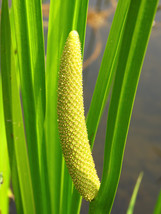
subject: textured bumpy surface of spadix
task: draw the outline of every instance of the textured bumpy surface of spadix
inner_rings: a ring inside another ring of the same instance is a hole
[[[98,191],[100,186],[100,182],[96,172],[95,167],[92,156],[88,139],[86,126],[84,112],[83,98],[82,75],[82,67],[81,50],[79,36],[76,31],[72,31],[69,35],[66,42],[62,56],[61,61],[59,74],[58,89],[58,104],[57,108],[58,112],[58,121],[59,133],[63,152],[67,167],[74,183],[76,188],[82,196],[82,197],[88,201],[90,201],[94,199]]]

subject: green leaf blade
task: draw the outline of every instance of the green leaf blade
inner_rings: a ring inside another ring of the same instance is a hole
[[[33,35],[31,32],[33,28],[29,28],[28,21],[31,21],[28,19],[29,13],[29,9],[26,1],[14,0],[12,4],[14,17],[14,22],[18,52],[18,57],[20,73],[20,84],[22,95],[23,108],[27,142],[31,174],[33,189],[37,213],[41,213],[43,209],[42,191],[39,160],[39,144],[37,132],[37,119],[42,122],[44,115],[44,111],[42,106],[38,110],[39,114],[41,110],[42,115],[38,118],[36,114],[36,105],[37,103],[41,104],[45,101],[42,101],[42,94],[39,96],[36,94],[40,92],[36,90],[33,85],[33,75],[32,70],[35,62],[33,58],[33,53],[37,53],[35,49],[35,44],[33,47],[30,46],[31,33],[33,37]],[[34,48],[34,50],[31,54],[30,48]],[[40,56],[45,53],[41,50]],[[35,100],[35,93],[36,95],[39,100]],[[43,85],[42,90],[45,95],[44,87]],[[40,87],[40,83],[38,80],[38,88]],[[43,135],[42,129],[41,130],[41,137]],[[35,25],[35,19],[34,21],[34,27]],[[38,58],[35,59],[38,60]],[[43,125],[42,124],[41,129]],[[38,41],[40,44],[39,40]],[[43,59],[42,62],[43,64]],[[42,68],[43,70],[43,65]]]
[[[2,214],[4,213],[8,213],[9,209],[8,188],[9,190],[10,180],[10,175],[9,162],[7,146],[6,136],[4,118],[3,105],[2,94],[2,90],[1,75],[0,78],[0,122],[1,120],[0,127],[0,144],[1,148],[0,163],[0,173],[2,177],[3,180],[4,178],[5,180],[5,182],[2,181],[2,183],[0,183],[0,210]]]
[[[156,202],[153,214],[160,214],[161,212],[161,190],[158,196],[157,202]]]
[[[27,154],[27,150],[26,145],[25,136],[23,128],[23,121],[21,113],[21,108],[18,85],[16,81],[16,76],[14,62],[13,52],[12,47],[10,25],[9,16],[8,1],[3,1],[2,6],[2,27],[3,31],[2,35],[1,44],[2,70],[1,68],[2,76],[3,97],[4,109],[5,123],[6,129],[7,139],[9,154],[11,171],[13,187],[14,191],[17,210],[20,213],[35,213],[35,209],[33,197],[33,191],[31,183],[30,172]]]
[[[13,134],[13,130],[11,120],[12,122],[11,95],[10,77],[11,65],[11,60],[10,56],[11,52],[11,46],[10,29],[9,24],[10,26],[9,20],[9,16],[8,1],[4,0],[2,5],[1,24],[1,67],[2,85],[4,114],[5,122],[5,126],[7,143],[9,158],[10,167],[12,178],[12,183],[15,196],[16,207],[18,212],[23,213],[23,209],[20,190],[19,181],[16,163],[14,146],[13,145],[13,140],[12,136]]]
[[[36,119],[37,139],[38,143],[37,143],[39,159],[41,175],[42,194],[46,196],[43,198],[44,211],[51,214],[51,205],[49,189],[49,182],[46,151],[47,150],[46,146],[45,135],[44,125],[46,110],[46,97],[45,74],[45,56],[44,45],[43,30],[42,15],[41,0],[35,0],[33,1],[26,1],[27,21],[28,30],[29,34],[30,54],[31,60],[31,66],[33,87],[35,104],[36,112]]]
[[[12,67],[13,67],[11,76],[12,76],[11,84],[12,90],[12,118],[14,122],[13,123],[13,131],[14,143],[18,172],[20,187],[20,188],[22,199],[24,213],[36,213],[35,208],[35,203],[33,193],[33,188],[31,179],[29,163],[28,158],[26,143],[24,129],[22,116],[20,99],[19,98],[19,91],[17,82],[16,78],[16,74],[14,69],[14,65],[12,63]]]
[[[127,214],[133,214],[133,212],[137,196],[139,189],[143,176],[143,172],[140,173],[134,188],[131,199],[129,205],[127,212]]]
[[[35,103],[36,109],[37,129],[39,144],[38,142],[39,152],[39,156],[41,156],[41,147],[43,136],[44,123],[45,115],[46,102],[45,81],[45,58],[44,45],[43,34],[41,6],[41,1],[39,0],[35,0],[33,1],[26,1],[27,21],[28,30],[29,38],[30,56],[31,60],[31,67],[33,87]]]

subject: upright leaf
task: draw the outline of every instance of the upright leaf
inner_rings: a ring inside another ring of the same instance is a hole
[[[29,35],[30,52],[32,72],[32,77],[34,94],[36,111],[36,122],[38,142],[38,148],[40,167],[41,174],[42,194],[46,196],[44,197],[43,201],[44,207],[45,212],[51,213],[51,204],[49,190],[49,182],[47,164],[46,150],[46,146],[44,128],[44,124],[46,109],[46,103],[45,80],[45,62],[44,39],[43,34],[42,15],[41,0],[35,0],[33,1],[26,1],[26,5],[28,29]]]
[[[0,212],[3,214],[8,213],[8,207],[9,203],[8,196],[8,190],[10,183],[10,174],[9,163],[7,145],[5,127],[4,116],[3,105],[2,90],[1,73],[0,75],[0,122],[1,120],[0,125],[0,173],[2,177],[2,182],[0,185]],[[1,40],[1,16],[0,18],[0,42]],[[0,65],[1,63],[1,51],[0,53]],[[0,43],[0,50],[1,48],[1,41]],[[3,181],[5,178],[5,184]]]
[[[37,128],[38,136],[39,144],[38,142],[39,151],[39,155],[41,158],[41,148],[43,142],[44,123],[45,115],[46,102],[45,85],[45,59],[44,44],[43,35],[42,16],[41,1],[39,0],[35,0],[33,1],[26,1],[26,11],[27,23],[29,42],[30,49],[31,67],[34,94],[36,109],[36,114]]]
[[[9,207],[8,191],[10,183],[10,176],[9,163],[7,145],[6,136],[4,118],[3,105],[2,94],[2,90],[1,75],[0,77],[0,122],[1,120],[0,125],[0,173],[2,177],[2,182],[0,185],[0,212],[1,214],[5,214],[8,213]],[[4,183],[3,181],[4,179],[5,181]]]
[[[1,45],[2,47],[2,76],[3,96],[4,108],[7,138],[9,153],[10,162],[12,179],[16,202],[18,212],[22,213],[35,213],[35,204],[33,196],[33,188],[32,186],[30,172],[28,158],[23,122],[21,109],[21,105],[18,86],[16,76],[14,60],[12,47],[10,25],[9,18],[8,1],[3,1],[2,6],[2,29],[3,29]],[[22,202],[23,209],[20,207]]]
[[[142,171],[139,175],[139,176],[135,185],[131,199],[129,204],[128,209],[126,214],[133,214],[133,212],[137,196],[142,179],[143,175]]]
[[[1,69],[2,81],[3,101],[4,112],[5,124],[6,135],[8,150],[10,167],[11,171],[13,189],[14,191],[15,199],[17,210],[18,212],[23,213],[23,209],[20,191],[19,181],[16,163],[15,152],[13,144],[13,137],[12,139],[13,134],[12,119],[11,98],[11,87],[10,83],[11,63],[11,38],[10,29],[9,16],[8,1],[4,0],[2,4],[1,26],[1,33],[2,31],[1,38]]]
[[[156,202],[153,214],[160,214],[161,212],[161,190],[158,196],[158,198]]]
[[[12,4],[14,16],[14,23],[16,36],[18,57],[20,73],[20,84],[22,95],[23,108],[27,142],[31,175],[34,194],[35,201],[36,205],[36,209],[38,213],[42,213],[43,208],[42,193],[41,181],[38,149],[37,124],[36,125],[37,120],[36,113],[36,106],[37,102],[36,102],[33,84],[32,75],[32,67],[35,61],[32,59],[32,55],[30,49],[36,47],[30,47],[30,33],[28,23],[28,9],[26,1],[16,0],[12,0]]]

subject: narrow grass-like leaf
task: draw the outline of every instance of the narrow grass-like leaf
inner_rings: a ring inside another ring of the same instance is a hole
[[[69,213],[72,214],[72,213],[79,214],[80,212],[81,205],[82,199],[82,198],[74,186],[73,189],[72,200],[71,201],[72,203],[70,207]]]
[[[157,202],[156,202],[153,214],[160,214],[161,212],[161,190],[158,196]]]
[[[3,100],[4,112],[5,124],[6,136],[8,149],[10,168],[11,169],[12,183],[14,192],[17,211],[18,212],[23,213],[23,210],[21,196],[20,191],[19,180],[17,170],[15,155],[15,151],[13,145],[13,139],[12,137],[13,133],[13,129],[11,121],[12,121],[11,105],[11,90],[10,81],[11,61],[11,45],[10,30],[8,2],[7,0],[4,0],[2,5],[1,22],[1,68],[2,82]]]
[[[1,120],[0,125],[0,173],[2,177],[2,184],[0,184],[0,212],[3,214],[9,213],[8,212],[9,201],[8,198],[8,190],[10,183],[10,174],[9,163],[7,145],[6,136],[4,118],[3,103],[2,94],[2,90],[1,73],[0,76],[0,122]],[[1,26],[0,28],[0,42],[1,40]],[[1,63],[1,51],[0,53],[0,65]],[[0,51],[1,49],[1,41],[0,43]],[[0,27],[1,25],[1,20],[0,21]],[[5,178],[5,182],[3,181]],[[0,18],[1,19],[1,16]]]
[[[133,214],[133,212],[137,196],[139,189],[142,179],[143,175],[143,173],[142,171],[139,175],[139,176],[135,185],[131,199],[129,205],[127,212],[127,214]]]
[[[13,53],[12,47],[10,26],[9,19],[8,5],[8,1],[3,1],[2,6],[2,14],[4,13],[4,16],[2,15],[2,27],[3,31],[2,38],[2,58],[4,62],[2,64],[2,75],[3,97],[5,113],[6,131],[8,137],[7,137],[9,152],[10,162],[12,175],[13,187],[15,183],[19,184],[21,195],[21,199],[17,198],[17,194],[15,194],[15,197],[19,204],[22,198],[23,211],[18,209],[18,212],[29,213],[35,213],[35,203],[33,197],[33,188],[31,182],[30,172],[26,145],[21,108],[20,98],[19,93],[19,89],[17,84],[15,68]],[[17,168],[17,172],[13,171],[12,168],[13,161],[12,158],[14,158],[14,164],[15,170]],[[14,179],[16,174],[18,174],[18,179]]]
[[[24,213],[36,213],[35,210],[35,203],[33,195],[33,189],[34,189],[32,185],[30,171],[28,157],[26,143],[24,129],[22,116],[20,98],[19,94],[19,90],[17,82],[14,63],[12,63],[11,83],[11,87],[12,95],[11,94],[12,100],[12,111],[13,131],[14,145],[15,149],[16,159],[18,171],[19,180],[23,206]]]
[[[2,16],[1,33],[2,31],[1,40],[1,69],[2,81],[3,101],[5,122],[5,124],[7,143],[8,148],[9,158],[11,173],[12,183],[15,197],[16,207],[18,213],[23,213],[22,199],[21,197],[19,181],[17,165],[13,138],[12,112],[11,87],[11,70],[12,66],[11,53],[11,34],[10,29],[9,16],[8,1],[4,0],[2,4]]]
[[[48,39],[47,54],[46,77],[46,133],[47,151],[48,165],[48,169],[53,169],[49,171],[50,187],[51,193],[50,195],[52,203],[51,206],[52,213],[59,213],[60,204],[60,200],[61,172],[62,158],[61,151],[58,134],[57,116],[56,109],[56,104],[57,96],[56,98],[57,82],[58,57],[58,51],[59,45],[58,41],[59,37],[59,16],[60,6],[61,2],[54,0],[50,2],[49,24],[48,31]]]
[[[35,101],[36,109],[37,129],[38,135],[38,139],[39,155],[41,158],[41,148],[43,139],[44,123],[46,102],[45,99],[46,94],[45,93],[45,61],[44,42],[43,37],[42,18],[41,1],[39,0],[35,0],[31,1],[26,1],[27,20],[28,26],[29,37],[30,51],[31,61],[33,85]]]
[[[86,28],[86,24],[88,8],[88,4],[89,0],[77,0],[76,3],[74,13],[75,11],[73,22],[73,29],[77,30],[78,33],[80,38],[81,44],[82,55],[83,57],[84,49],[85,40]]]
[[[125,1],[120,0],[118,3],[114,18],[112,24],[108,38],[106,46],[101,65],[95,88],[90,107],[87,117],[87,126],[88,134],[91,145],[91,147],[93,147],[94,141],[99,123],[100,119],[105,107],[109,93],[111,85],[115,72],[118,59],[119,50],[125,22],[130,1],[129,0],[125,0]]]
[[[121,170],[124,151],[127,134],[128,130],[135,96],[140,74],[141,69],[147,45],[151,30],[153,19],[156,11],[158,0],[151,0],[147,2],[146,0],[141,1],[137,0],[131,0],[124,29],[122,42],[120,50],[118,63],[116,69],[116,73],[109,110],[107,124],[106,141],[105,145],[104,164],[103,175],[100,190],[96,198],[90,205],[90,213],[110,213],[119,181]]]
[[[7,214],[9,210],[9,204],[8,191],[10,183],[10,176],[9,163],[7,145],[6,136],[4,120],[3,104],[2,95],[2,90],[1,75],[0,77],[0,122],[1,120],[0,125],[0,172],[2,175],[3,180],[4,180],[2,184],[0,184],[0,213],[3,214]]]
[[[42,190],[44,197],[43,201],[44,207],[45,212],[50,213],[51,213],[51,206],[49,190],[49,182],[47,164],[46,150],[46,146],[44,128],[45,112],[46,104],[45,81],[45,58],[44,45],[43,34],[42,17],[41,0],[36,0],[32,1],[26,1],[27,17],[29,36],[30,52],[31,60],[32,74],[35,103],[36,110],[36,114],[38,145],[39,160],[40,164],[41,178]]]
[[[28,12],[26,6],[26,1],[17,0],[13,0],[12,4],[14,15],[14,23],[16,36],[18,57],[20,73],[20,83],[22,95],[23,108],[24,112],[24,117],[26,133],[27,142],[29,158],[31,173],[32,182],[36,207],[37,213],[41,213],[43,209],[42,194],[41,182],[38,152],[37,126],[36,125],[36,108],[35,110],[36,101],[34,98],[34,92],[32,78],[32,64],[30,51],[31,47],[30,48],[28,23],[27,14]]]
[[[62,190],[61,191],[60,204],[63,204],[62,208],[61,206],[60,209],[60,214],[61,212],[64,213],[69,213],[70,206],[71,202],[71,196],[73,187],[72,183],[71,176],[69,176],[69,173],[64,160],[62,162],[63,166],[62,164],[62,171],[63,173],[64,171],[64,175],[62,172],[61,178],[62,178],[62,182],[61,186]]]
[[[38,110],[38,115],[42,116],[42,119],[40,119],[39,126],[42,126],[44,120],[45,112],[45,98],[46,94],[45,93],[45,58],[44,45],[43,34],[41,5],[41,1],[39,0],[35,0],[31,1],[26,1],[27,14],[27,18],[29,34],[30,51],[31,55],[31,61],[33,77],[34,86],[34,90],[37,110]],[[40,128],[39,132],[42,132],[42,128]]]

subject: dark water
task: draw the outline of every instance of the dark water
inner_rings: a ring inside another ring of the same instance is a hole
[[[157,154],[161,149],[161,11],[158,11],[155,19],[156,23],[153,28],[144,63],[137,92],[132,116],[126,147],[121,177],[112,212],[112,214],[124,214],[126,212],[135,183],[140,172],[143,171],[144,175],[137,199],[134,213],[139,214],[152,214],[159,190],[161,190],[161,157]],[[101,38],[102,44],[102,50],[100,56],[88,67],[84,71],[84,89],[86,112],[87,112],[90,104],[90,100],[92,96],[102,57],[103,51],[105,47],[107,36],[111,25],[112,15],[106,21],[106,25],[102,27],[95,32],[89,26],[87,30],[85,52],[85,59],[89,57],[94,50]],[[93,153],[99,176],[101,177],[103,166],[103,160],[105,136],[108,105],[107,106],[101,121],[96,138]],[[99,2],[90,0],[90,6],[95,8],[95,5],[106,10],[109,6],[108,1],[101,1]],[[84,214],[88,213],[88,203],[84,202],[80,213]]]

